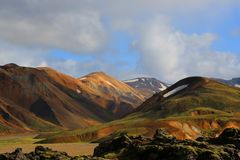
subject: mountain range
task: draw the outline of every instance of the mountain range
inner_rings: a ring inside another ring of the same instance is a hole
[[[235,87],[238,82],[233,79],[234,83],[227,82],[219,79],[200,77],[189,77],[181,80],[170,86],[154,78],[148,78],[144,77],[122,81],[120,81],[102,72],[95,72],[79,78],[77,78],[64,74],[53,69],[44,67],[32,68],[19,66],[15,64],[8,64],[0,67],[0,134],[4,134],[24,132],[48,132],[48,134],[40,134],[39,137],[43,138],[45,143],[85,141],[97,141],[102,138],[111,134],[118,134],[122,132],[127,132],[133,135],[141,134],[147,136],[153,136],[157,128],[163,128],[169,133],[180,139],[188,138],[193,139],[199,136],[207,134],[218,135],[222,129],[229,127],[239,127],[240,109],[240,89]]]
[[[155,94],[132,112],[124,117],[120,119],[83,130],[66,131],[66,132],[49,135],[47,138],[42,136],[41,138],[46,138],[43,142],[48,143],[68,142],[79,141],[101,141],[101,139],[110,135],[117,135],[126,132],[130,135],[143,135],[149,137],[154,135],[156,129],[160,128],[164,128],[165,131],[175,136],[179,139],[194,139],[200,136],[214,136],[220,134],[223,129],[231,127],[240,127],[240,89],[222,83],[210,78],[200,77],[188,77],[177,82],[160,93]]]

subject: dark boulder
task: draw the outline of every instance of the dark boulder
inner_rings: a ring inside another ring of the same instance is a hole
[[[176,141],[176,138],[175,137],[171,135],[166,133],[163,129],[157,129],[155,134],[153,138],[154,138],[154,141],[152,142],[159,143],[157,142],[166,143],[172,143]]]
[[[21,148],[17,148],[14,152],[10,153],[5,153],[7,154],[0,155],[0,160],[30,160],[23,154],[25,153],[23,153]]]
[[[234,128],[229,128],[225,129],[217,138],[212,138],[207,141],[212,144],[224,145],[231,144],[235,146],[239,149],[240,149],[240,129]]]
[[[132,144],[132,140],[126,135],[128,134],[123,134],[118,137],[108,140],[99,144],[94,150],[94,156],[98,157],[102,157],[103,156],[107,153],[115,152],[119,152],[122,149],[127,148]]]
[[[224,131],[219,137],[215,139],[207,138],[202,138],[195,141],[193,140],[178,140],[174,137],[168,134],[161,129],[158,129],[156,133],[152,139],[146,138],[141,136],[135,137],[130,136],[126,135],[122,135],[115,138],[109,139],[105,142],[99,144],[99,146],[95,148],[94,156],[99,156],[105,158],[117,158],[120,160],[130,159],[131,160],[240,160],[239,153],[240,151],[237,145],[239,137],[240,130],[236,129],[228,129]]]

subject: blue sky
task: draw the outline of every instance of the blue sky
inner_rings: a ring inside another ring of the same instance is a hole
[[[97,1],[91,0],[85,0],[81,1],[75,0],[70,1],[64,0],[41,1],[15,0],[10,1],[4,0],[0,2],[0,65],[13,62],[20,65],[37,67],[38,66],[47,66],[74,76],[79,77],[94,71],[103,71],[119,79],[127,79],[142,76],[146,76],[155,77],[164,81],[173,82],[187,76],[191,76],[196,75],[229,79],[240,76],[240,21],[238,20],[240,16],[240,2],[237,0],[220,1],[216,0],[198,0],[194,1],[188,0],[179,1],[175,0],[134,0],[130,2],[126,0],[119,1],[101,0]]]

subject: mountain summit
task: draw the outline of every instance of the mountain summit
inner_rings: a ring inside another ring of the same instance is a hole
[[[154,78],[140,77],[142,78],[138,78],[127,80],[125,80],[124,83],[125,83],[132,87],[141,91],[147,95],[149,97],[150,97],[154,94],[162,91],[166,89],[167,88],[167,84],[164,83],[160,81],[155,78]]]

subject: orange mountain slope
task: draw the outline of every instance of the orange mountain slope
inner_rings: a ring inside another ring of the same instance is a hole
[[[0,127],[5,129],[10,127],[18,126],[25,130],[32,130],[41,129],[45,126],[41,125],[46,123],[46,128],[50,126],[55,126],[68,129],[83,128],[115,119],[119,116],[130,111],[143,101],[144,97],[136,91],[130,87],[126,87],[124,83],[123,88],[118,81],[111,78],[104,74],[99,75],[100,79],[110,78],[110,80],[106,80],[109,88],[116,88],[114,89],[110,89],[105,94],[106,88],[103,83],[97,85],[98,81],[94,82],[95,86],[99,85],[100,86],[95,88],[91,87],[80,79],[74,78],[49,68],[33,68],[21,67],[14,64],[9,64],[0,67],[0,100],[1,104],[0,113]],[[37,119],[35,126],[31,126],[28,122],[31,119]],[[23,112],[22,117],[12,113],[17,113]],[[11,106],[11,113],[6,106]],[[108,83],[112,83],[117,86],[108,85]],[[112,93],[115,89],[118,93]],[[115,96],[107,96],[108,94]],[[37,122],[41,122],[40,126]],[[10,120],[7,118],[11,116]],[[118,87],[121,89],[116,89]],[[124,93],[119,93],[124,91]],[[117,108],[113,110],[112,108]]]
[[[110,111],[114,114],[118,116],[122,116],[125,114],[129,113],[135,108],[141,104],[145,99],[145,98],[140,92],[124,83],[115,79],[114,78],[109,76],[102,72],[96,72],[80,78],[79,79],[82,84],[82,90],[88,93],[87,97],[89,97],[91,101],[97,101],[99,105],[106,109]]]

